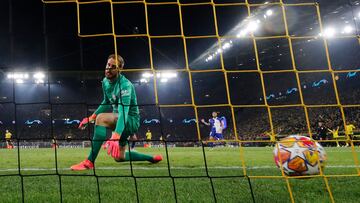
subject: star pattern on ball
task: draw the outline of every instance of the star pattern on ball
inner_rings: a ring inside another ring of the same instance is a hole
[[[308,148],[304,148],[299,146],[297,142],[294,145],[293,149],[294,147],[294,149],[291,154],[290,156],[290,160],[291,160],[298,156],[299,157],[305,159],[304,152],[305,152],[309,149]]]

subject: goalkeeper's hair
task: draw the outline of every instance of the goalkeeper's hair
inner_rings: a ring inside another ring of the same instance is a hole
[[[114,59],[116,60],[117,57],[117,63],[119,69],[122,69],[124,66],[124,59],[119,55],[118,54],[116,58],[116,55],[114,54],[112,54],[108,56],[108,59]]]

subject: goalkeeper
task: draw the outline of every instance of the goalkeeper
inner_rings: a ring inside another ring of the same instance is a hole
[[[127,79],[120,72],[124,65],[124,61],[122,57],[118,55],[117,57],[113,54],[108,57],[108,58],[105,70],[105,77],[102,82],[104,98],[102,102],[95,112],[88,118],[83,119],[79,126],[80,129],[84,129],[91,122],[95,122],[94,134],[90,152],[87,159],[78,164],[71,166],[71,170],[82,170],[93,169],[95,161],[103,143],[106,138],[106,129],[108,128],[113,131],[111,138],[105,143],[105,148],[107,148],[107,153],[114,158],[114,160],[118,162],[129,161],[148,161],[152,163],[156,163],[162,160],[162,155],[157,155],[153,156],[133,151],[125,151],[129,136],[131,136],[136,133],[140,125],[140,118],[135,91],[133,84]],[[111,110],[110,105],[112,108],[113,113],[104,113]]]

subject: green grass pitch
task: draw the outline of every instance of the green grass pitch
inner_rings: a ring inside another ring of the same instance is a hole
[[[164,155],[164,161],[157,164],[151,164],[146,162],[116,163],[102,150],[96,162],[96,170],[78,172],[70,171],[70,166],[86,158],[89,148],[57,148],[57,163],[54,149],[19,149],[20,159],[18,159],[18,150],[0,149],[0,202],[100,202],[176,202],[228,202],[253,202],[252,194],[256,202],[291,202],[285,178],[269,178],[275,176],[281,177],[281,173],[276,167],[273,160],[272,147],[242,147],[242,154],[239,148],[205,148],[206,166],[204,160],[203,148],[199,147],[177,148],[168,148],[168,158],[165,148],[137,148],[138,151],[151,154],[160,154]],[[360,195],[360,179],[354,156],[360,157],[360,147],[355,147],[355,154],[351,148],[335,148],[325,148],[328,155],[327,165],[324,171],[326,175],[354,175],[349,177],[343,176],[331,176],[327,178],[335,202],[358,202]],[[289,179],[289,181],[295,202],[331,202],[323,176],[304,179]],[[244,161],[247,177],[243,177],[244,173],[242,165],[242,159]]]

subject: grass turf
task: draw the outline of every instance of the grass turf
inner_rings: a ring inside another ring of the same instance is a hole
[[[85,159],[90,149],[76,148],[58,148],[56,158],[54,149],[26,149],[15,150],[0,149],[0,202],[7,202],[113,202],[176,202],[245,202],[264,202],[291,202],[288,187],[289,183],[295,202],[331,202],[323,176],[303,179],[288,179],[288,183],[273,163],[272,147],[248,147],[242,148],[242,154],[239,148],[204,148],[205,156],[201,147],[178,148],[168,148],[168,156],[167,158],[165,148],[137,148],[138,151],[151,154],[160,154],[164,155],[164,161],[157,164],[153,164],[146,162],[116,163],[102,151],[97,160],[95,170],[76,172],[68,170],[70,166]],[[360,150],[357,146],[354,152],[349,148],[326,148],[328,160],[324,171],[325,175],[330,175],[327,180],[335,202],[357,202],[360,195],[360,177],[354,159],[354,154],[360,159]],[[246,166],[245,171],[242,164]]]

